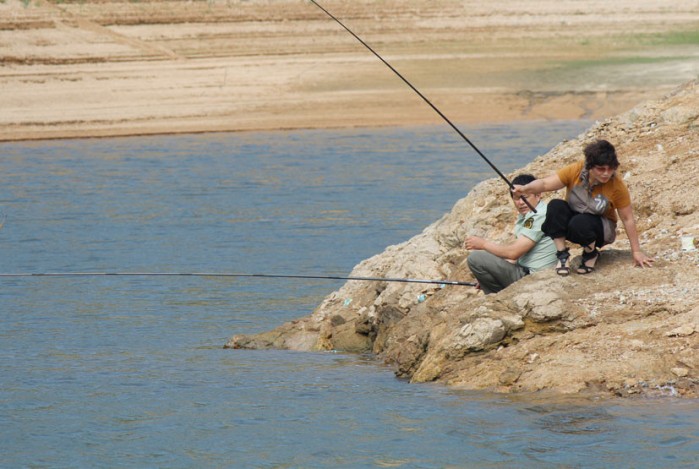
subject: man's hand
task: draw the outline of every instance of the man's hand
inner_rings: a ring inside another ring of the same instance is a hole
[[[469,250],[483,250],[486,240],[480,237],[474,236],[470,236],[466,238],[464,243],[464,247]]]

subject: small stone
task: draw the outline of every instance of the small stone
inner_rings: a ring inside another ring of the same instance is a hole
[[[336,327],[340,325],[345,324],[346,321],[345,318],[340,315],[333,315],[330,321],[332,325]]]
[[[513,369],[508,369],[499,375],[499,379],[498,377],[499,384],[505,386],[509,386],[515,383],[519,379],[521,372],[517,370]]]
[[[671,368],[672,373],[678,377],[685,377],[689,374],[689,370],[686,368],[681,367]]]
[[[644,348],[645,344],[642,340],[634,339],[630,341],[630,347],[634,350],[640,350]]]
[[[687,324],[676,328],[666,333],[666,337],[686,337],[692,335],[695,331],[695,326]]]

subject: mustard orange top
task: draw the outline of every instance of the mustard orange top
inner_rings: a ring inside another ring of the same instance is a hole
[[[592,198],[600,194],[608,200],[609,204],[603,216],[614,222],[618,220],[616,212],[617,209],[628,207],[631,203],[630,193],[624,182],[616,174],[606,183],[593,186],[590,193]],[[565,184],[567,189],[566,194],[566,200],[568,200],[570,193],[574,187],[584,185],[588,183],[581,178],[584,168],[584,160],[564,167],[557,171],[558,178]]]

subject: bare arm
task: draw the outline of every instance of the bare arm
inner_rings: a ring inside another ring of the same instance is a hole
[[[616,210],[622,222],[631,246],[632,255],[634,260],[634,264],[640,266],[640,267],[651,266],[654,260],[645,254],[641,249],[636,226],[632,206],[630,205]]]
[[[470,250],[484,250],[504,259],[515,261],[532,249],[535,245],[535,242],[525,236],[519,236],[515,242],[506,245],[502,245],[476,236],[469,236],[465,242],[465,247]]]
[[[565,184],[560,179],[558,175],[554,173],[554,174],[531,182],[523,186],[519,185],[514,185],[513,195],[525,196],[558,190],[564,188]]]

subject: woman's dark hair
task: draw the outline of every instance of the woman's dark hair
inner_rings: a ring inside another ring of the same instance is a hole
[[[619,168],[619,163],[614,146],[606,140],[598,140],[589,144],[584,148],[585,162],[585,168],[588,170],[595,166],[608,166],[614,169]]]

